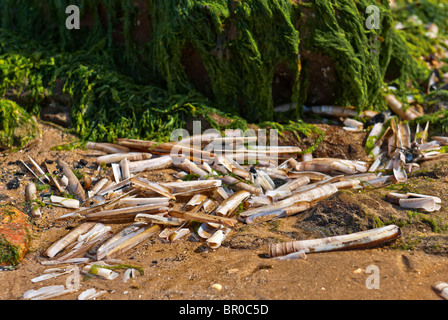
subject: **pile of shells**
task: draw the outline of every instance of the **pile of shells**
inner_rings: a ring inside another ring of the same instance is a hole
[[[392,157],[385,168],[393,169],[394,175],[386,176],[373,172],[379,168],[378,161],[385,153],[377,151],[373,164],[367,162],[330,158],[313,158],[311,154],[306,154],[299,160],[300,148],[289,146],[257,146],[249,143],[257,142],[257,136],[223,136],[219,133],[195,135],[176,142],[161,143],[129,139],[119,139],[117,144],[87,142],[86,149],[101,153],[96,160],[100,176],[85,178],[82,184],[67,163],[60,159],[55,163],[45,161],[47,173],[30,157],[31,167],[22,161],[31,173],[42,183],[50,184],[55,191],[49,196],[37,200],[35,183],[30,183],[26,188],[26,199],[30,205],[29,212],[34,218],[42,215],[37,203],[51,204],[65,208],[69,211],[56,219],[78,219],[79,224],[45,250],[41,262],[47,265],[85,265],[80,270],[69,268],[48,271],[37,280],[43,280],[69,273],[82,273],[113,279],[119,275],[109,268],[121,254],[156,235],[165,242],[173,242],[192,236],[212,249],[218,249],[237,223],[254,224],[303,212],[342,189],[384,185],[386,183],[400,181],[405,170],[402,150],[409,139],[405,125],[399,124],[385,132],[375,143],[375,148],[382,149],[384,140]],[[274,258],[304,258],[306,253],[357,247],[366,247],[395,239],[400,236],[400,229],[394,225],[363,233],[306,242],[280,243],[269,247],[269,257]],[[176,181],[168,182],[153,182],[145,176],[148,172],[170,168]],[[43,298],[72,292],[80,287],[72,284],[40,295],[33,291],[27,292],[25,298]],[[388,198],[402,205],[410,205],[411,199],[422,196],[393,194]],[[440,208],[438,199],[427,197],[422,202],[432,203],[434,210]],[[128,266],[123,281],[135,275],[136,269]],[[110,225],[125,225],[119,232],[113,233]],[[83,292],[81,298],[96,297],[98,293]],[[422,150],[427,143],[421,140],[418,145]],[[441,137],[435,142],[445,143]]]

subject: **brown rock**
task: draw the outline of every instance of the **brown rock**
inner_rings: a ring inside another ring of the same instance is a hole
[[[26,214],[11,206],[7,205],[7,206],[0,207],[0,266],[13,265],[13,266],[19,264],[22,260],[28,249],[30,238],[29,236],[31,228],[29,218]]]

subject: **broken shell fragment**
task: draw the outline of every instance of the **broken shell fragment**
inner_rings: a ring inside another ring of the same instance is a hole
[[[93,227],[86,233],[79,236],[77,241],[73,247],[69,252],[62,256],[57,259],[63,261],[74,258],[82,256],[95,245],[103,241],[108,237],[111,230],[111,226],[106,226],[100,223],[98,223]]]
[[[122,175],[120,167],[120,165],[116,163],[112,163],[111,165],[114,179],[117,184],[121,182],[122,180]]]
[[[165,202],[163,203],[149,204],[131,207],[127,207],[96,212],[85,215],[87,221],[101,221],[109,223],[118,223],[126,221],[129,222],[134,221],[135,216],[140,213],[151,213],[166,212],[169,208],[168,209],[169,203]]]
[[[68,294],[73,293],[77,291],[76,289],[66,289],[64,285],[52,285],[54,286],[49,286],[43,287],[37,290],[33,290],[33,289],[26,291],[23,296],[24,299],[37,300],[45,300],[62,296]]]
[[[169,156],[163,156],[161,157],[147,160],[135,161],[129,162],[129,172],[132,173],[140,172],[145,171],[158,170],[167,168],[172,165],[173,161],[171,157]]]
[[[217,188],[221,187],[222,183],[221,180],[213,179],[208,180],[202,180],[190,181],[174,182],[161,183],[160,185],[170,190],[173,195],[176,196],[182,195],[183,196],[193,195],[207,191],[211,191]]]
[[[89,192],[88,190],[88,197],[91,198],[95,196],[110,180],[106,178],[102,178],[102,179],[95,183],[95,184]]]
[[[136,269],[132,268],[128,268],[124,273],[122,278],[122,282],[124,283],[131,279],[136,278],[138,274],[138,271]]]
[[[134,236],[139,233],[144,231],[143,226],[146,224],[139,223],[135,223],[130,225],[114,235],[106,241],[98,248],[96,252],[96,256],[97,260],[102,260],[107,254],[110,251],[122,243],[126,241]]]
[[[90,275],[93,275],[104,279],[111,280],[112,280],[118,277],[119,275],[118,273],[112,270],[102,267],[101,265],[89,264],[90,265],[86,265],[82,270],[82,273]]]
[[[65,236],[56,242],[51,245],[46,251],[45,253],[48,257],[53,258],[54,256],[65,248],[73,242],[74,242],[76,238],[90,230],[95,224],[96,223],[83,223],[71,231]]]
[[[329,176],[325,174],[320,172],[310,171],[303,171],[299,172],[295,171],[292,171],[288,172],[288,177],[292,179],[300,178],[303,177],[307,177],[311,180],[316,181],[321,181],[327,179]],[[298,164],[299,164],[297,161],[297,163],[294,167],[295,169]]]
[[[96,160],[97,164],[105,163],[106,164],[117,163],[121,161],[126,158],[129,161],[136,161],[147,160],[151,158],[153,154],[147,153],[136,152],[132,152],[130,153],[122,153],[110,154],[98,157],[97,158]]]
[[[281,191],[286,190],[291,192],[292,191],[302,186],[309,184],[311,180],[310,179],[308,176],[303,176],[301,177],[292,179],[292,180],[281,186],[273,190],[274,191]]]
[[[166,203],[170,201],[170,198],[166,197],[145,198],[136,198],[127,197],[123,198],[118,201],[118,205],[128,205],[133,206],[151,204],[155,204]]]
[[[246,224],[251,224],[268,221],[272,220],[272,219],[285,217],[296,214],[300,212],[306,211],[308,209],[313,205],[309,202],[302,202],[285,208],[277,209],[272,209],[266,208],[266,211],[262,211],[248,216],[245,220]]]
[[[346,126],[342,128],[345,129],[343,130],[354,132],[362,132],[363,130],[363,126],[364,126],[362,122],[350,118],[346,118],[343,123]]]
[[[204,239],[208,239],[216,230],[216,227],[213,226],[208,223],[205,222],[201,224],[198,229],[197,232],[200,237]]]
[[[138,177],[134,177],[129,180],[136,186],[140,188],[147,189],[156,193],[158,193],[165,197],[175,200],[176,198],[172,193],[172,192],[171,188],[163,186],[159,184],[150,181],[144,178]]]
[[[231,196],[222,202],[215,211],[217,215],[225,216],[229,216],[237,209],[240,204],[250,197],[250,192],[244,190],[240,190],[235,193]]]
[[[404,152],[400,151],[395,154],[395,155],[392,160],[392,167],[395,179],[400,183],[403,183],[407,181],[407,175],[404,167],[406,162]]]
[[[40,176],[35,173],[23,160],[20,160],[21,162],[28,170],[29,171],[43,184],[45,184],[45,183]]]
[[[220,247],[222,243],[223,242],[230,231],[232,229],[227,228],[225,229],[219,229],[214,232],[206,241],[207,245],[212,249],[216,249]]]
[[[191,198],[185,206],[185,210],[190,211],[196,208],[196,210],[199,210],[201,205],[207,200],[207,196],[202,194],[196,194]]]
[[[198,176],[202,177],[206,177],[208,173],[197,166],[195,163],[184,157],[176,157],[172,157],[173,161],[173,165],[188,173],[200,175]]]
[[[117,138],[117,141],[118,145],[127,147],[133,149],[138,149],[147,150],[152,148],[158,144],[157,142],[151,141],[147,141],[135,139],[121,138]]]
[[[401,199],[408,198],[408,195],[406,194],[402,194],[393,192],[389,192],[391,193],[386,194],[385,199],[390,202],[395,204],[399,204],[399,200]]]
[[[427,197],[429,198],[404,198],[399,200],[399,205],[404,208],[417,209],[422,209],[428,212],[431,212],[440,210],[441,206],[435,203],[435,202],[434,198]]]
[[[423,195],[414,193],[409,193],[403,194],[391,192],[386,195],[386,200],[392,203],[397,204],[404,208],[415,209],[422,209],[428,212],[432,212],[435,211],[440,210],[441,206],[439,204],[441,203],[441,199],[437,197],[427,195]]]
[[[45,270],[43,275],[31,279],[31,282],[35,283],[43,281],[61,276],[69,273],[73,271],[73,267],[69,267],[67,268],[59,268],[47,270]]]
[[[410,107],[405,111],[404,112],[403,104],[393,95],[386,95],[385,98],[391,110],[401,118],[401,119],[406,120],[413,120],[418,117],[424,115],[411,107]]]
[[[188,228],[179,228],[181,229],[176,230],[173,232],[168,236],[168,240],[172,243],[185,236],[186,236],[191,233],[190,229]]]
[[[442,145],[448,145],[448,137],[438,136],[434,136],[430,137],[435,141]]]
[[[80,203],[78,200],[74,199],[67,198],[51,195],[50,198],[50,200],[52,203],[59,204],[67,208],[77,209],[80,207]]]
[[[39,218],[43,215],[42,214],[39,207],[36,203],[34,203],[37,199],[37,192],[36,185],[32,182],[25,187],[25,201],[28,202],[29,208],[29,214],[34,218]]]
[[[209,198],[202,204],[202,208],[204,211],[204,213],[209,214],[213,212],[218,206],[219,205],[218,201],[217,201],[213,199]]]
[[[267,205],[272,205],[272,198],[266,195],[261,195],[259,196],[253,196],[248,199],[245,201],[245,205],[248,205],[248,208],[252,208],[259,207]],[[276,191],[271,191],[274,192]]]
[[[296,252],[295,252],[282,256],[275,257],[272,259],[281,260],[292,260],[301,259],[305,260],[307,257],[305,253],[306,252],[300,251]]]
[[[178,218],[172,217],[167,217],[151,214],[137,214],[135,217],[134,221],[139,222],[146,222],[150,223],[166,225],[176,226],[183,225],[181,224],[185,221]]]
[[[60,183],[54,173],[57,172],[57,168],[55,163],[52,162],[50,163],[46,161],[45,164],[48,173],[50,173],[50,177],[53,182],[53,183],[61,194],[66,191],[65,190],[66,186],[68,185],[68,179],[64,176],[61,178],[61,182]],[[64,186],[60,185],[64,183]],[[66,181],[63,182],[64,178]]]
[[[260,183],[261,187],[265,190],[274,190],[275,188],[275,184],[266,172],[262,170],[256,170],[257,174],[260,179]]]
[[[446,300],[448,300],[448,284],[444,282],[439,282],[435,284],[434,283],[433,287],[436,292],[443,298]]]
[[[76,265],[72,265],[74,266],[71,266],[72,271],[68,277],[66,279],[66,288],[68,289],[79,290],[81,286],[80,283],[81,282],[80,275],[80,271],[78,266]]]
[[[361,181],[356,179],[353,179],[351,180],[338,181],[331,184],[337,188],[338,188],[338,190],[355,188],[356,186],[360,185]]]
[[[305,153],[307,154],[303,154],[302,157],[302,162],[306,161],[310,161],[314,158],[313,157],[312,153]]]
[[[230,188],[238,190],[244,190],[249,192],[252,194],[258,195],[262,193],[262,189],[253,186],[238,179],[228,175],[221,178],[222,183],[228,185]]]
[[[318,186],[306,191],[300,192],[282,200],[275,203],[271,205],[270,210],[278,209],[282,209],[293,205],[299,202],[311,202],[320,200],[326,197],[330,196],[338,191],[336,187],[330,183],[328,183],[321,186]],[[268,209],[264,207],[259,207],[247,210],[240,213],[240,216],[245,217],[249,216],[257,213],[264,212]]]
[[[161,227],[158,225],[153,225],[148,227],[143,228],[139,231],[129,234],[125,237],[123,237],[121,241],[115,246],[110,246],[108,250],[102,254],[103,258],[111,258],[115,257],[119,254],[121,254],[136,246],[147,239],[156,234],[156,233],[161,231]]]
[[[365,162],[331,158],[316,158],[309,161],[301,162],[296,166],[295,170],[300,171],[317,171],[323,173],[327,173],[340,172],[346,174],[355,174],[360,172],[362,173],[367,171],[367,165]]]
[[[81,257],[83,258],[78,258],[68,259],[64,261],[54,260],[43,260],[39,262],[43,265],[57,266],[55,265],[65,265],[70,264],[74,265],[79,264],[84,264],[90,261],[90,259],[86,257]]]
[[[102,143],[88,142],[85,147],[87,149],[93,150],[102,151],[109,154],[122,153],[127,153],[131,150],[129,148],[124,146],[110,143]]]
[[[354,117],[358,115],[358,113],[355,109],[351,107],[333,106],[312,106],[311,109],[313,113],[325,116],[338,117]]]
[[[245,170],[242,170],[238,168],[233,168],[231,172],[235,175],[240,177],[244,179],[249,179],[249,177],[250,173]]]
[[[371,142],[375,142],[379,139],[379,135],[381,134],[382,129],[384,125],[382,122],[377,122],[379,123],[374,124],[371,130],[367,139],[369,140],[369,139],[373,141]]]
[[[97,292],[95,288],[91,288],[82,292],[77,298],[77,300],[94,300],[99,297],[107,293],[107,292],[108,291],[104,290]]]
[[[214,223],[222,224],[230,227],[234,226],[237,222],[237,220],[235,219],[224,217],[219,216],[200,213],[174,211],[173,209],[171,212],[170,210],[170,216],[177,217],[183,219],[203,222]]]
[[[441,198],[433,196],[420,194],[412,193],[407,193],[406,195],[410,198],[433,198],[435,202],[435,203],[440,204],[442,202]]]
[[[390,175],[386,175],[388,176],[382,176],[378,178],[372,180],[366,181],[363,182],[363,185],[366,186],[376,187],[380,187],[394,180],[394,177]]]
[[[68,183],[67,188],[68,192],[74,196],[79,200],[83,202],[86,198],[85,192],[80,183],[78,179],[70,168],[63,160],[59,159],[57,162],[58,166],[62,168],[63,172],[63,173],[68,179]]]
[[[38,162],[34,161],[28,154],[29,161],[30,160],[34,167],[43,179],[47,181],[48,182],[50,182],[50,180],[42,169],[37,163]]]

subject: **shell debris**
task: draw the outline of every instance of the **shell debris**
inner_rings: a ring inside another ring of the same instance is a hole
[[[27,200],[37,202],[45,200],[68,211],[54,220],[75,219],[78,224],[48,247],[41,262],[55,267],[33,278],[34,283],[67,275],[71,278],[67,286],[59,286],[27,291],[23,297],[29,299],[41,298],[45,299],[79,291],[79,273],[111,280],[121,278],[123,282],[135,277],[137,268],[109,265],[105,261],[118,258],[126,252],[153,237],[170,246],[190,238],[201,242],[211,250],[217,250],[226,243],[226,238],[237,229],[236,224],[254,224],[301,214],[342,189],[360,189],[367,185],[381,185],[406,180],[406,164],[426,160],[422,153],[437,152],[437,148],[448,143],[448,138],[436,137],[431,141],[413,140],[408,125],[392,120],[389,128],[385,128],[385,121],[373,126],[372,141],[377,150],[374,171],[368,162],[331,158],[314,158],[312,154],[302,155],[299,147],[255,145],[256,137],[248,139],[207,134],[192,137],[179,143],[174,142],[158,144],[151,141],[119,139],[117,144],[88,143],[86,148],[106,153],[93,162],[100,164],[94,174],[89,174],[87,181],[61,159],[56,159],[57,171],[45,173],[33,159],[33,165],[41,176],[26,168],[43,183],[50,183],[51,197],[38,199],[34,185],[27,187]],[[396,239],[401,234],[398,226],[328,239],[319,239],[273,245],[269,247],[270,257],[281,260],[306,259],[306,253],[368,246]],[[401,206],[432,211],[440,209],[440,199],[432,196],[413,194],[392,194],[385,199]],[[361,124],[352,108],[325,107],[315,110],[345,118],[344,125],[362,131]],[[94,299],[105,293],[88,289],[78,293],[79,300]],[[154,179],[161,169],[172,178]],[[392,171],[394,175],[383,175],[377,171],[387,167]],[[223,155],[218,152],[223,144],[232,148]],[[66,189],[58,183],[64,176],[67,180]],[[222,285],[215,283],[210,287],[222,291]],[[66,265],[79,266],[78,274],[71,268]],[[120,278],[120,269],[127,269]],[[40,214],[46,214],[47,210],[41,210]]]

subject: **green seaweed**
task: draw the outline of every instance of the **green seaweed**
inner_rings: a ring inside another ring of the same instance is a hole
[[[247,129],[249,123],[260,123],[292,131],[299,139],[299,134],[318,133],[319,139],[307,152],[312,152],[323,138],[323,133],[301,121],[301,105],[307,101],[311,69],[302,52],[326,55],[333,61],[336,75],[334,104],[355,106],[358,111],[386,109],[383,87],[393,85],[397,87],[397,94],[403,97],[411,90],[420,90],[420,83],[428,77],[429,71],[420,61],[421,56],[433,53],[434,44],[443,45],[442,40],[425,38],[422,26],[411,25],[404,11],[391,10],[387,0],[315,0],[301,1],[277,0],[192,0],[168,1],[144,0],[146,7],[144,12],[134,2],[121,0],[45,0],[5,0],[0,3],[0,67],[1,72],[0,97],[19,96],[23,107],[32,114],[39,114],[42,105],[48,103],[48,99],[62,94],[69,97],[72,108],[72,131],[82,138],[81,144],[87,140],[112,142],[117,138],[134,138],[167,141],[173,129],[184,128],[189,120],[202,117],[215,129]],[[291,103],[300,106],[289,113],[286,121],[272,125],[275,119],[272,87],[275,67],[284,63],[291,73]],[[429,1],[396,1],[401,6],[408,6],[425,23],[432,21],[440,25],[441,33],[446,34],[447,1]],[[210,81],[209,92],[200,91],[190,78],[183,60],[188,49],[197,55]],[[90,16],[90,23],[79,30],[68,30],[65,26],[65,9],[71,3],[80,7],[82,17]],[[150,24],[148,40],[142,42],[135,39],[133,31],[139,20],[139,15],[145,15]],[[380,28],[368,30],[366,26],[366,8],[374,4],[380,8]],[[409,29],[394,30],[395,21],[405,22]],[[224,125],[215,120],[213,114],[233,120]],[[58,81],[63,81],[63,92],[57,92]]]
[[[0,100],[0,145],[4,147],[21,147],[31,140],[36,137],[37,132],[37,125],[29,113],[14,102],[9,100]]]
[[[98,268],[102,268],[110,270],[129,269],[136,269],[138,272],[139,270],[140,275],[144,275],[144,273],[143,268],[136,266],[123,264],[115,265],[107,265],[109,266],[103,265],[93,264],[90,268],[88,273],[91,274],[96,275],[98,272]]]
[[[3,264],[7,264],[13,266],[18,265],[20,262],[21,256],[16,246],[12,245],[8,240],[4,239],[4,237],[0,237],[0,263]]]

